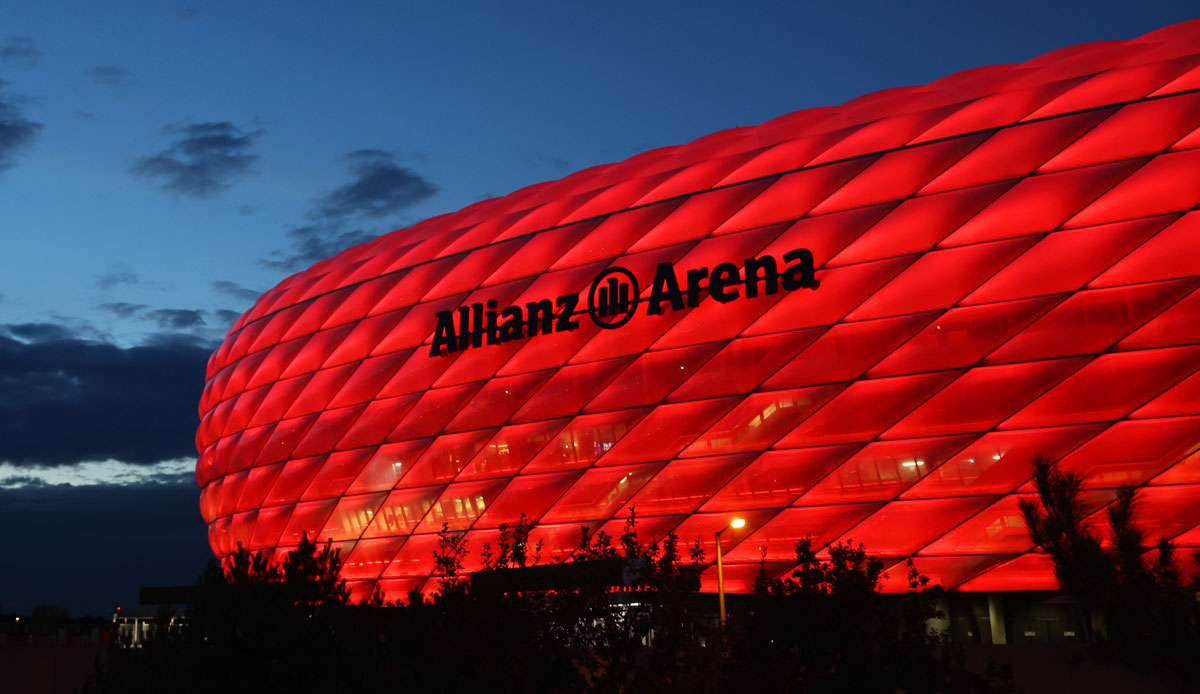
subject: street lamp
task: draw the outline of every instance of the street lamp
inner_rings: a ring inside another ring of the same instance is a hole
[[[721,541],[721,536],[724,531],[730,529],[740,529],[744,527],[746,523],[745,519],[741,517],[735,517],[723,528],[715,532],[719,606],[720,625],[723,632],[725,628],[726,621],[725,594],[723,576],[723,567]]]

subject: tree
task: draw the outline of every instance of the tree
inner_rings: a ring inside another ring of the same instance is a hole
[[[1121,486],[1106,512],[1111,548],[1107,548],[1100,534],[1085,523],[1085,514],[1079,495],[1084,479],[1073,471],[1062,471],[1052,459],[1036,455],[1033,460],[1036,498],[1019,502],[1033,544],[1047,552],[1054,563],[1056,576],[1063,590],[1076,595],[1092,615],[1092,638],[1097,642],[1101,656],[1125,661],[1144,669],[1166,670],[1187,681],[1200,684],[1200,665],[1194,655],[1200,648],[1200,613],[1194,593],[1200,585],[1200,574],[1188,579],[1176,561],[1176,548],[1163,537],[1151,546],[1137,520],[1139,501],[1136,487]],[[1193,552],[1193,559],[1200,567],[1200,552]]]

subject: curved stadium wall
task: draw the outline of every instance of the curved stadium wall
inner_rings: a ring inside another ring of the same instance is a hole
[[[910,557],[934,580],[961,591],[1054,589],[1053,567],[1031,547],[1017,504],[1030,490],[1031,456],[1041,452],[1086,475],[1086,508],[1099,515],[1122,483],[1141,485],[1141,517],[1151,536],[1200,547],[1200,30],[1194,21],[1131,40],[1069,47],[1021,64],[973,69],[924,86],[886,90],[834,107],[809,109],[583,171],[434,218],[347,250],[281,282],[239,319],[209,362],[197,441],[201,507],[217,557],[237,547],[284,553],[305,534],[334,542],[347,560],[342,573],[359,596],[379,586],[390,599],[430,585],[437,534],[444,522],[477,549],[523,513],[535,520],[546,560],[570,553],[584,524],[617,533],[635,506],[643,539],[700,537],[711,558],[713,533],[740,515],[748,526],[725,534],[726,586],[747,591],[763,556],[770,572],[789,572],[795,540],[811,534],[820,544],[850,537],[893,564]]]

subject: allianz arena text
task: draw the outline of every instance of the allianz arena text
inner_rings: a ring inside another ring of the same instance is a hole
[[[1146,534],[1200,548],[1200,22],[1190,21],[1131,40],[1068,47],[1018,65],[978,68],[922,86],[887,89],[838,106],[806,110],[585,170],[419,223],[347,250],[283,281],[238,320],[209,362],[197,437],[200,504],[218,558],[237,547],[285,553],[306,533],[340,547],[353,594],[364,597],[378,586],[389,600],[431,586],[438,531],[446,524],[477,550],[525,513],[547,561],[570,554],[584,524],[617,535],[634,508],[642,540],[700,538],[712,558],[714,533],[741,516],[747,526],[723,534],[726,590],[748,591],[761,563],[775,575],[792,570],[796,540],[810,535],[820,544],[851,538],[892,565],[910,558],[937,583],[962,591],[1056,589],[1052,565],[1031,546],[1017,503],[1032,492],[1030,458],[1040,452],[1087,476],[1083,499],[1098,520],[1121,484],[1139,484]],[[703,590],[715,590],[715,566],[703,575]],[[887,589],[904,590],[903,571],[895,571]]]

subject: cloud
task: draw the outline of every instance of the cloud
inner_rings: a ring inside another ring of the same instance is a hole
[[[119,285],[137,285],[140,281],[140,277],[132,271],[127,269],[118,269],[97,277],[97,286],[105,291]]]
[[[146,317],[156,323],[162,330],[191,330],[205,327],[204,311],[192,309],[157,309],[147,312]]]
[[[436,194],[436,186],[410,169],[398,165],[393,154],[381,150],[364,149],[351,152],[343,157],[354,180],[316,199],[306,216],[313,223],[289,229],[286,233],[290,243],[290,249],[275,251],[259,261],[266,267],[287,271],[296,271],[351,247],[375,238],[378,233],[363,228],[354,222],[377,219],[396,214]]]
[[[259,157],[249,151],[264,131],[245,131],[230,122],[207,122],[167,128],[163,132],[177,137],[176,141],[159,153],[138,159],[130,168],[130,174],[154,181],[164,191],[199,199],[210,198],[231,187],[231,181],[251,172],[251,166]]]
[[[113,302],[98,305],[99,309],[113,314],[122,318],[139,318],[149,307],[144,304],[136,304],[125,302]]]
[[[15,164],[15,155],[28,146],[43,127],[42,124],[25,119],[11,98],[7,99],[0,93],[0,172],[10,168]],[[0,89],[6,84],[0,80]]]
[[[232,326],[236,320],[240,317],[241,313],[233,310],[222,309],[212,312],[218,326],[224,326],[227,330],[229,326]]]
[[[392,154],[380,150],[365,149],[352,152],[344,157],[355,180],[318,199],[309,217],[315,220],[340,222],[353,217],[381,218],[398,212],[434,195],[438,191],[434,185],[411,170],[397,165]]]
[[[49,323],[25,323],[21,324],[10,324],[3,326],[5,332],[11,336],[29,342],[50,342],[74,339],[78,337],[76,332],[62,325]]]
[[[266,267],[292,272],[302,269],[351,247],[375,238],[377,235],[358,229],[350,231],[335,231],[315,226],[304,226],[288,230],[287,235],[291,242],[291,251],[273,251],[270,256],[260,261]]]
[[[138,347],[123,348],[104,342],[64,339],[22,341],[15,338],[14,326],[7,326],[8,337],[0,336],[0,460],[19,465],[57,465],[112,459],[135,464],[147,464],[194,455],[194,434],[198,424],[197,405],[204,383],[206,362],[216,343],[192,335],[154,334]],[[52,332],[42,328],[37,335],[50,337]]]
[[[196,457],[167,460],[149,465],[136,465],[115,460],[82,462],[77,464],[54,466],[21,466],[0,462],[0,489],[17,489],[30,486],[68,485],[73,487],[114,485],[125,486],[147,484],[175,484],[195,481]]]
[[[0,40],[0,63],[24,63],[28,65],[36,65],[40,60],[43,54],[37,47],[32,38],[27,36],[9,35]]]
[[[257,300],[263,292],[247,288],[235,282],[223,280],[211,282],[211,288],[215,291],[224,294],[244,303],[251,303]]]
[[[124,87],[130,85],[133,75],[131,71],[123,67],[114,65],[95,65],[84,70],[84,73],[99,85],[110,87]]]

